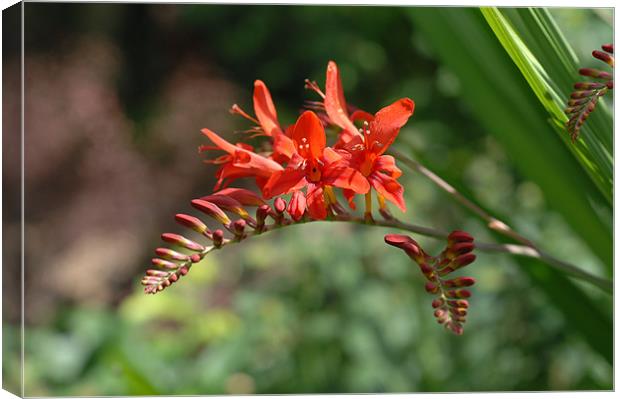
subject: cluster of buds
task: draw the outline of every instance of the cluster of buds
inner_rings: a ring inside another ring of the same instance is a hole
[[[580,75],[600,80],[600,82],[579,82],[574,85],[575,91],[571,93],[565,112],[569,117],[567,127],[573,142],[578,138],[580,129],[596,106],[599,98],[606,94],[609,90],[613,89],[613,74],[611,73],[592,68],[582,68],[578,70]],[[594,57],[606,63],[611,67],[614,68],[613,44],[606,44],[601,47],[603,51],[595,50],[591,53]]]
[[[471,296],[471,292],[465,288],[473,285],[475,281],[472,277],[461,277],[447,278],[450,274],[472,263],[477,258],[472,252],[474,248],[473,237],[464,231],[453,231],[448,237],[447,247],[436,257],[428,255],[415,240],[406,235],[390,234],[385,236],[385,243],[404,250],[407,255],[418,264],[422,273],[426,279],[425,290],[436,297],[431,303],[437,321],[456,334],[461,336],[469,306],[467,299]]]
[[[145,287],[144,291],[148,294],[158,293],[176,282],[182,277],[187,275],[192,266],[202,260],[208,253],[231,243],[239,242],[252,235],[256,235],[280,227],[303,221],[304,217],[293,216],[285,200],[280,197],[275,198],[271,206],[254,193],[248,190],[239,188],[227,188],[204,197],[192,200],[191,205],[197,210],[208,217],[209,223],[217,225],[218,229],[210,229],[207,222],[197,217],[185,214],[178,214],[174,217],[179,224],[192,230],[201,241],[209,243],[203,245],[195,240],[179,234],[165,233],[161,235],[163,241],[173,245],[175,249],[161,247],[155,250],[156,257],[150,262],[157,268],[147,270],[141,282]],[[248,207],[255,207],[254,218],[248,211]]]

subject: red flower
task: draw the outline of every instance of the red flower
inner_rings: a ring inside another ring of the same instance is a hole
[[[207,128],[201,130],[216,146],[201,146],[199,150],[214,149],[218,149],[227,152],[228,154],[211,161],[204,161],[208,163],[222,164],[216,174],[218,181],[214,190],[220,189],[219,188],[225,180],[227,185],[234,179],[245,177],[255,177],[257,180],[257,185],[262,186],[272,174],[283,170],[282,166],[273,160],[262,156],[252,151],[252,147],[241,143],[234,145],[225,140]]]
[[[235,104],[231,110],[258,124],[263,134],[272,138],[273,142],[273,153],[271,157],[278,162],[284,162],[289,160],[295,151],[292,141],[282,130],[278,121],[276,109],[269,91],[265,84],[260,80],[256,80],[254,84],[253,103],[257,120],[251,117]]]
[[[403,98],[380,110],[373,116],[369,114],[364,115],[365,122],[362,129],[363,135],[353,137],[350,141],[343,145],[343,149],[351,154],[350,165],[360,171],[370,184],[378,193],[381,206],[383,208],[383,199],[393,202],[404,212],[406,208],[403,196],[404,189],[396,180],[402,173],[396,166],[394,158],[384,153],[394,141],[401,128],[413,113],[415,105],[411,99]],[[345,189],[345,194],[350,204],[354,209],[353,197],[355,193]]]
[[[302,216],[306,205],[310,214],[314,219],[325,219],[327,215],[327,206],[336,201],[330,187],[332,186],[350,190],[353,192],[362,194],[368,192],[370,187],[367,180],[356,170],[350,167],[343,156],[326,145],[326,139],[324,129],[317,115],[311,111],[306,111],[299,117],[292,131],[292,138],[296,151],[285,170],[274,172],[263,188],[263,195],[267,198],[286,193],[293,192],[293,197],[289,207],[293,208],[291,214]],[[307,187],[304,202],[296,191],[300,191],[303,187]],[[329,197],[325,203],[325,195]]]

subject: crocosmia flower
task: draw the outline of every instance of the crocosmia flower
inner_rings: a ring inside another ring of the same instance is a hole
[[[383,198],[395,204],[404,212],[406,208],[403,196],[403,188],[396,180],[402,173],[395,163],[395,159],[389,155],[384,155],[385,152],[394,141],[398,134],[400,129],[414,112],[414,102],[410,99],[404,98],[380,110],[373,116],[366,116],[362,130],[362,136],[355,136],[347,143],[342,148],[351,155],[350,165],[358,170],[368,181],[378,194],[380,203],[383,208]],[[347,189],[344,193],[350,204],[354,204],[352,200],[355,193]]]
[[[345,189],[361,194],[367,193],[370,187],[368,182],[360,172],[349,166],[345,158],[333,149],[326,146],[326,138],[324,128],[316,114],[311,111],[306,111],[299,117],[292,131],[292,138],[296,151],[285,169],[274,173],[263,187],[263,194],[267,199],[278,195],[293,192],[294,202],[300,204],[297,206],[307,205],[310,216],[316,219],[325,219],[327,215],[327,207],[331,202],[335,203],[335,196],[331,190],[331,186]],[[306,186],[305,203],[297,192]],[[324,202],[326,194],[328,203]],[[301,210],[294,211],[299,214]]]

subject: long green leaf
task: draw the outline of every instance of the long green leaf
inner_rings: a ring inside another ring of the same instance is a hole
[[[575,232],[608,267],[609,275],[612,270],[612,235],[610,226],[605,224],[594,209],[593,202],[606,203],[601,193],[577,160],[567,149],[565,144],[549,122],[549,114],[499,41],[478,9],[434,8],[415,8],[410,13],[417,27],[431,45],[439,59],[457,75],[462,86],[465,101],[470,105],[473,113],[485,129],[502,143],[515,166],[523,175],[537,183],[543,191],[549,207],[561,213]],[[611,321],[577,285],[556,271],[544,272],[545,267],[537,262],[530,262],[519,259],[520,263],[529,277],[544,291],[549,299],[564,315],[574,330],[582,335],[587,343],[609,361],[611,356]],[[579,319],[574,318],[578,307]]]
[[[563,110],[565,101],[572,86],[571,79],[577,69],[576,60],[548,13],[541,9],[503,10],[484,7],[481,11],[498,39],[519,69],[541,103],[550,115],[550,122],[562,140],[601,191],[610,205],[612,201],[613,175],[613,165],[611,131],[611,126],[607,129],[599,125],[593,133],[590,125],[583,130],[582,138],[574,144],[569,141],[564,125],[568,119]],[[514,29],[512,21],[516,22],[520,29]],[[504,13],[513,17],[507,18]]]
[[[597,205],[606,203],[601,193],[571,154],[548,122],[549,116],[520,72],[499,42],[478,9],[432,8],[415,8],[411,12],[414,22],[432,45],[440,59],[459,77],[465,93],[465,100],[470,104],[474,114],[489,133],[497,137],[506,149],[512,161],[519,171],[540,186],[550,207],[561,213],[572,228],[607,266],[610,275],[612,270],[612,251],[613,247],[611,225],[604,222],[597,211]]]

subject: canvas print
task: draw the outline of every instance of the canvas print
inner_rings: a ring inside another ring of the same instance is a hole
[[[89,396],[556,391],[609,391],[613,389],[613,8],[550,8],[74,3],[26,3],[3,10],[3,388],[19,396]]]

